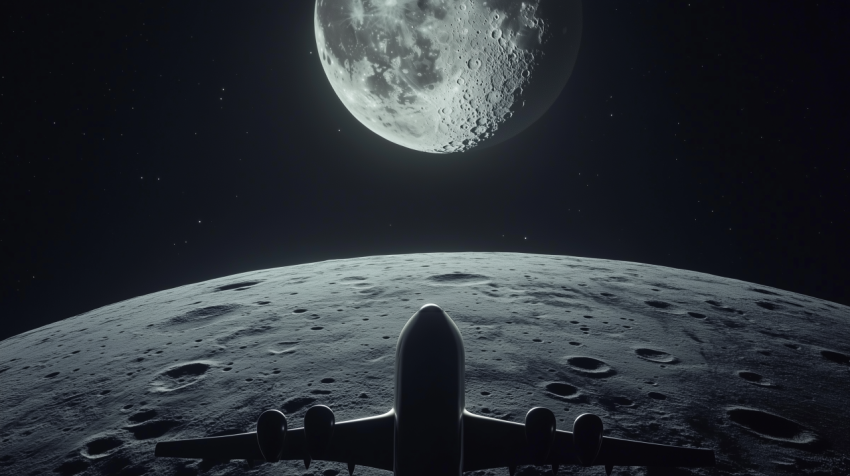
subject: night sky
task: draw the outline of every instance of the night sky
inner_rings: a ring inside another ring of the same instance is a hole
[[[642,262],[709,273],[772,286],[850,305],[847,207],[850,202],[850,117],[849,2],[585,0],[582,47],[571,79],[550,111],[527,131],[493,148],[461,154],[431,155],[401,148],[368,131],[346,110],[330,86],[316,54],[312,0],[286,1],[74,2],[18,2],[8,5],[0,43],[0,339],[114,302],[172,287],[251,270],[370,255],[462,251],[502,251],[569,255]]]

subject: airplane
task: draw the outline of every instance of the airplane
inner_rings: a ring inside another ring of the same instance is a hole
[[[522,424],[474,414],[465,409],[465,352],[460,332],[453,320],[438,305],[426,304],[412,316],[401,331],[396,350],[394,406],[388,412],[380,415],[336,423],[332,409],[317,404],[306,411],[302,428],[289,429],[285,414],[274,409],[264,411],[258,419],[255,432],[224,436],[159,442],[155,447],[155,457],[206,459],[215,461],[246,460],[252,468],[255,461],[277,462],[283,460],[303,461],[307,469],[313,460],[346,463],[350,476],[357,465],[392,471],[395,476],[461,476],[463,472],[507,467],[511,476],[519,465],[551,466],[554,476],[562,465],[603,466],[609,476],[614,466],[698,467],[716,465],[713,450],[670,446],[603,436],[603,422],[597,415],[586,413],[577,417],[571,432],[556,429],[556,418],[551,410],[541,407],[531,408]]]

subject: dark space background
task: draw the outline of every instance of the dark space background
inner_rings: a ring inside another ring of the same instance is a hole
[[[17,2],[6,6],[0,46],[0,339],[107,304],[168,288],[250,270],[369,255],[453,251],[501,251],[571,255],[651,263],[751,281],[850,305],[847,207],[850,202],[849,2],[585,0],[583,43],[572,78],[551,110],[526,132],[494,148],[458,155],[430,155],[403,149],[370,132],[350,115],[331,89],[315,53],[311,0],[288,1],[72,2]]]

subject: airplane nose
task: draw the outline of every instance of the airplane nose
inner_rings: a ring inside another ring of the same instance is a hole
[[[443,311],[438,305],[431,303],[422,306],[419,311],[420,313],[429,312],[443,312]]]
[[[459,335],[459,330],[451,317],[439,306],[432,303],[424,305],[413,315],[405,326],[406,330],[420,329],[418,338],[425,339],[434,339],[438,334],[443,335]]]
[[[438,305],[429,303],[422,306],[414,315],[412,319],[419,318],[415,319],[423,324],[427,322],[431,325],[438,325],[441,327],[448,327],[449,324],[453,324],[452,320],[444,310]]]

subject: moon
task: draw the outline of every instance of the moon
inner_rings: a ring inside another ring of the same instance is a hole
[[[850,308],[827,301],[742,281],[695,272],[628,262],[557,256],[504,253],[437,253],[336,260],[250,272],[183,286],[119,302],[0,341],[0,474],[130,474],[244,474],[246,463],[153,459],[156,441],[252,431],[259,414],[268,409],[281,409],[296,427],[313,404],[329,405],[340,421],[378,414],[392,407],[395,343],[407,319],[427,302],[439,303],[459,326],[466,350],[466,402],[472,412],[517,422],[535,405],[552,409],[562,430],[583,412],[602,416],[608,436],[716,450],[719,474],[850,474],[850,452],[847,386],[850,375]],[[260,463],[251,474],[305,474],[301,462]],[[343,465],[316,462],[307,474],[330,476],[346,471]],[[520,467],[519,475],[551,475],[549,467]],[[387,475],[384,471],[357,467],[355,475]],[[618,474],[655,474],[644,469],[617,468]],[[506,469],[485,474],[507,475]]]
[[[383,138],[410,149],[433,153],[461,152],[496,144],[516,135],[541,117],[557,98],[571,74],[579,51],[582,23],[581,0],[317,0],[315,10],[315,32],[319,56],[330,84],[348,110],[365,126]]]

